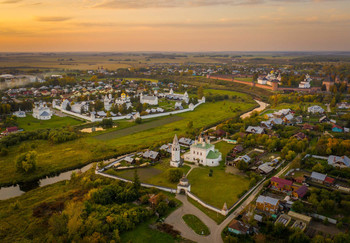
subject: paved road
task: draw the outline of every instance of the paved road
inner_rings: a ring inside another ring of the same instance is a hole
[[[212,243],[223,243],[221,233],[228,224],[236,217],[240,214],[243,209],[251,203],[260,192],[263,186],[267,179],[251,193],[251,195],[244,200],[240,207],[239,207],[234,211],[219,225],[213,220],[201,211],[187,200],[187,196],[178,194],[176,198],[180,200],[183,204],[180,208],[176,210],[166,218],[165,223],[172,225],[175,229],[180,231],[182,236],[183,237],[196,242],[203,243],[209,242]],[[181,217],[186,214],[192,214],[196,216],[201,219],[203,223],[207,225],[211,233],[207,236],[202,236],[198,235],[190,228],[186,224]],[[277,177],[281,175],[289,169],[290,164],[287,165],[275,175]]]

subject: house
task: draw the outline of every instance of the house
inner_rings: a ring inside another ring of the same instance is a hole
[[[336,167],[343,168],[350,167],[350,158],[349,158],[346,156],[338,156],[330,155],[328,158],[328,164],[333,166]]]
[[[264,132],[264,128],[257,126],[248,126],[248,128],[246,130],[247,133],[259,134],[263,134]]]
[[[22,112],[19,108],[19,110],[13,113],[13,115],[19,118],[23,118],[26,117],[26,114],[23,110]]]
[[[293,182],[289,180],[277,177],[272,177],[271,180],[271,184],[274,189],[281,191],[291,191],[292,189]]]
[[[250,226],[239,220],[233,219],[229,225],[228,227],[228,231],[235,234],[249,234],[250,232]]]
[[[327,175],[316,172],[312,172],[311,176],[310,177],[312,181],[323,184],[327,176]]]
[[[259,172],[263,174],[267,174],[271,172],[274,168],[275,167],[272,167],[268,164],[270,163],[263,163],[265,164],[261,164],[258,168]]]
[[[314,130],[314,126],[313,126],[309,124],[304,124],[303,126],[303,130]]]
[[[143,154],[142,152],[142,157],[146,159],[151,159],[149,160],[155,161],[159,159],[159,152],[151,151],[152,150],[149,150],[145,151]]]
[[[302,185],[302,186],[292,192],[293,197],[298,198],[303,198],[306,194],[308,190],[308,187],[304,185]]]
[[[323,116],[319,119],[319,123],[328,122],[329,122],[329,118],[328,120],[327,116]]]
[[[4,132],[4,134],[14,133],[19,131],[18,127],[14,126],[15,127],[7,127]]]
[[[256,208],[262,211],[270,213],[277,213],[279,208],[279,200],[268,196],[266,196],[261,195],[257,198],[256,203]]]
[[[323,114],[325,112],[323,108],[317,105],[309,107],[308,108],[308,112],[314,114]]]
[[[327,176],[324,181],[324,184],[328,186],[330,186],[334,185],[335,181],[335,179]]]
[[[130,157],[128,156],[124,158],[124,162],[125,161],[128,163],[133,164],[135,160],[133,157]]]
[[[239,145],[235,146],[236,147],[232,150],[236,153],[240,153],[244,150],[242,145]]]
[[[337,125],[333,124],[332,128],[332,132],[343,132],[343,131],[342,127],[341,127]]]
[[[304,134],[305,133],[299,132],[296,134],[292,136],[298,139],[298,140],[302,140],[308,137]]]
[[[248,164],[250,164],[248,163],[252,160],[251,159],[248,155],[243,155],[245,156],[240,156],[235,159],[234,161],[235,163],[242,160],[243,161]]]
[[[196,139],[194,143],[190,147],[190,152],[189,152],[184,155],[184,159],[187,161],[192,162],[206,166],[218,166],[220,161],[222,160],[222,155],[216,148],[215,150],[215,145],[211,144],[210,145],[210,141],[208,137],[204,138],[201,134],[198,140]]]
[[[187,147],[191,146],[194,142],[192,139],[183,137],[179,139],[179,142],[181,146],[185,146]]]

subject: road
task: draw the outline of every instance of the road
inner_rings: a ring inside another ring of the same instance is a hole
[[[183,237],[190,240],[201,243],[223,243],[221,233],[230,222],[241,213],[241,211],[251,203],[260,192],[263,187],[265,182],[270,179],[266,179],[248,196],[238,208],[234,211],[219,225],[213,220],[193,205],[187,200],[187,196],[178,194],[176,198],[180,200],[183,204],[180,208],[176,210],[166,218],[165,223],[172,225],[175,229],[180,231],[182,236]],[[207,225],[211,233],[207,236],[202,236],[198,235],[190,228],[186,224],[181,217],[186,214],[192,214],[198,217],[203,223]],[[288,164],[275,175],[277,178],[289,169],[290,164]]]
[[[268,108],[269,104],[258,100],[253,100],[259,104],[259,107],[256,108],[251,111],[245,113],[240,116],[240,118],[244,119],[245,118],[249,117],[253,112],[258,111],[258,112],[263,111],[267,106]],[[212,127],[204,131],[205,132],[209,131],[210,130],[216,130],[216,126]]]

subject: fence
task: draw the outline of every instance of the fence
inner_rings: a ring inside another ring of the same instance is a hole
[[[153,184],[141,183],[141,186],[149,188],[156,188],[160,190],[172,193],[176,193],[178,191],[175,189],[154,185]],[[97,170],[95,170],[95,174],[96,174],[107,177],[113,179],[115,179],[130,183],[132,183],[132,181],[127,179],[122,178],[117,176],[104,173],[101,172]]]
[[[197,107],[206,102],[200,101],[195,105],[194,105],[192,109],[188,108],[186,109],[168,112],[154,114],[141,116],[142,119],[146,119],[159,117],[171,115],[192,111]],[[104,119],[102,118],[96,118],[92,119],[91,117],[83,115],[62,109],[60,106],[54,106],[53,108],[57,109],[64,113],[74,116],[93,122],[97,121],[101,121]],[[120,116],[116,117],[108,117],[111,118],[113,120],[119,120],[128,119],[131,117],[129,116]]]
[[[223,210],[223,209],[221,210],[215,207],[204,202],[199,198],[192,193],[188,191],[186,192],[187,196],[188,196],[203,206],[213,211],[221,214],[225,216],[226,216],[228,212],[227,210]]]
[[[337,220],[330,218],[317,214],[312,213],[314,214],[310,214],[311,216],[318,219],[323,220],[327,219],[327,221],[333,224],[337,224]]]

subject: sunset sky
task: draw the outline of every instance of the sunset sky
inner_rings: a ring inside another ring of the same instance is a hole
[[[38,0],[0,0],[0,52],[15,51],[307,51],[314,51],[335,50],[350,51],[350,0],[50,0],[46,1]]]

